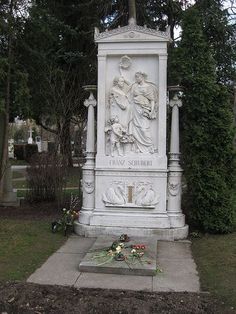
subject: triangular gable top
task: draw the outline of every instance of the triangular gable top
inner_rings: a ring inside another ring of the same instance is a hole
[[[167,42],[171,41],[169,29],[169,27],[166,32],[160,31],[157,29],[152,29],[134,24],[135,25],[129,25],[122,27],[118,27],[118,28],[103,32],[99,32],[98,28],[95,28],[95,31],[94,36],[95,42],[108,42],[113,41],[111,42],[144,41]]]

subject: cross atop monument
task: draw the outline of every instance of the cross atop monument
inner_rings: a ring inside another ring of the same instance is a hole
[[[136,18],[136,4],[135,0],[129,0],[129,25],[135,25],[137,23]]]

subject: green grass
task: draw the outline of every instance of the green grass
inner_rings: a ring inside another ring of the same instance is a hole
[[[232,306],[236,307],[236,237],[236,233],[225,235],[208,235],[198,239],[194,239],[192,246],[194,256],[200,276],[201,285],[201,289],[209,291],[214,294],[220,299]]]
[[[81,174],[81,169],[77,167],[73,167],[75,168],[68,169],[68,173],[66,179],[66,187],[69,188],[74,187],[78,187],[80,186]],[[13,186],[13,188],[25,188],[26,186],[26,180],[25,175],[26,177],[26,171],[24,170],[13,170],[12,173],[13,182],[12,180]],[[18,179],[16,180],[13,179]]]
[[[29,165],[27,164],[29,163],[24,160],[9,159],[11,165]]]
[[[73,168],[68,169],[68,173],[66,183],[66,187],[75,187],[80,186],[80,180],[82,177],[81,178],[82,172],[81,168],[77,167],[75,167]]]
[[[50,230],[50,221],[30,221],[6,219],[1,219],[0,224],[0,281],[15,280],[24,280],[32,273],[54,252],[65,242],[66,238],[59,233],[57,234],[52,234]]]
[[[16,171],[12,171],[12,179],[21,179],[19,178],[24,179],[25,179],[26,172],[23,170],[18,171],[20,170]]]
[[[12,180],[12,184],[13,188],[18,189],[22,188],[26,188],[27,187],[26,180],[24,179],[20,180],[16,180],[18,181]]]

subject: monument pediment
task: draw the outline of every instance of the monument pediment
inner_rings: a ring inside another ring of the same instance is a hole
[[[115,29],[104,31],[106,32],[99,32],[98,28],[95,28],[95,35],[94,33],[95,42],[116,42],[137,41],[141,42],[144,41],[167,42],[171,41],[169,29],[166,30],[168,31],[161,31],[157,29],[152,29],[145,26],[140,26],[135,24],[133,25],[128,25],[123,27],[119,27]]]

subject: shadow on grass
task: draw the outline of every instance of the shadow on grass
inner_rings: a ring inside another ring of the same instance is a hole
[[[235,233],[224,235],[206,235],[201,238],[193,240],[192,246],[194,258],[195,259],[200,276],[201,286],[202,290],[206,290],[211,292],[231,306],[236,307],[236,289],[235,291],[236,283],[236,231]]]

